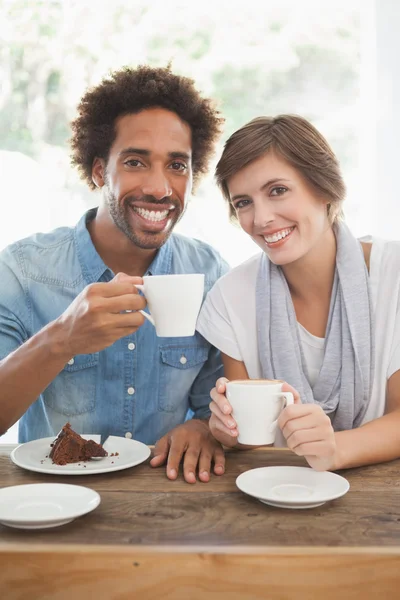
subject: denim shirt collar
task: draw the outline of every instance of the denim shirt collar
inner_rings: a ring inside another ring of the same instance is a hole
[[[94,283],[100,280],[110,280],[114,275],[104,262],[98,253],[92,241],[87,225],[97,215],[97,208],[93,208],[86,212],[79,221],[74,230],[74,236],[79,260],[83,275],[88,284]],[[168,240],[157,252],[145,275],[162,275],[171,273],[172,253],[172,243]]]
[[[146,275],[163,275],[171,273],[172,266],[172,244],[169,238],[166,243],[159,249],[145,274]]]

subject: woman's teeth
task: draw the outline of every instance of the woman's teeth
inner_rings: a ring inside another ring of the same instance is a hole
[[[293,231],[294,227],[290,227],[292,228],[285,229],[271,235],[267,236],[263,236],[265,241],[268,243],[273,243],[278,241],[284,238],[288,235]]]
[[[158,222],[163,221],[168,215],[170,211],[168,210],[159,211],[142,209],[144,208],[133,207],[133,210],[139,214],[141,216],[147,220]]]

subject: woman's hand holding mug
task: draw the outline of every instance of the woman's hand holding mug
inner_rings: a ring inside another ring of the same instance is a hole
[[[288,384],[280,381],[281,385],[279,394],[286,397],[284,408],[276,406],[277,424],[280,428],[286,440],[287,446],[298,455],[304,456],[310,466],[317,470],[330,470],[335,468],[337,450],[335,436],[330,419],[318,404],[302,404],[298,392]],[[213,436],[226,447],[234,447],[239,445],[240,425],[235,419],[235,412],[226,395],[229,384],[227,378],[220,378],[211,392],[212,401],[210,404],[211,416],[209,424]],[[247,398],[247,413],[252,421],[254,429],[257,425],[261,415],[252,414],[251,407],[252,381],[261,385],[262,380],[244,380],[238,383],[246,384]],[[269,413],[268,417],[267,429],[274,438],[274,426],[276,422]],[[244,445],[265,445],[247,441]],[[267,403],[271,400],[265,395],[265,402]],[[294,398],[290,402],[290,396]],[[273,384],[278,382],[268,382]],[[273,389],[269,387],[264,389]]]
[[[220,442],[229,447],[233,447],[239,443],[242,446],[258,446],[272,444],[275,439],[278,417],[284,407],[294,403],[293,393],[288,389],[283,389],[284,382],[279,380],[256,379],[229,380],[222,378],[217,381],[216,387],[210,392],[213,402],[209,405],[212,412],[210,420],[210,427],[213,434]]]

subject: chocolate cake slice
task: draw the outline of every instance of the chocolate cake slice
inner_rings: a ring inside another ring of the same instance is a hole
[[[72,429],[70,423],[66,423],[53,443],[51,444],[52,448],[49,455],[54,464],[61,465],[72,463],[88,461],[93,457],[106,457],[108,454],[103,447],[92,440],[86,440],[83,438]]]

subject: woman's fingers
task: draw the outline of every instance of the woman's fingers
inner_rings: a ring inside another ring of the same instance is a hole
[[[210,409],[214,416],[216,420],[217,420],[223,425],[225,430],[229,432],[230,431],[236,431],[237,427],[236,423],[232,416],[224,414],[219,407],[215,402],[210,402]]]
[[[210,395],[212,399],[218,407],[223,414],[228,415],[232,414],[232,408],[226,397],[223,393],[219,393],[218,388],[216,387],[211,390]],[[219,379],[216,384],[218,384]]]
[[[235,445],[237,442],[238,433],[237,429],[229,429],[213,414],[212,414],[209,422],[209,426],[212,434],[218,441],[224,445],[231,446]]]
[[[296,404],[301,403],[301,399],[299,394],[298,391],[289,384],[286,382],[285,381],[282,385],[282,392],[290,392],[292,393],[294,397],[294,401]]]

